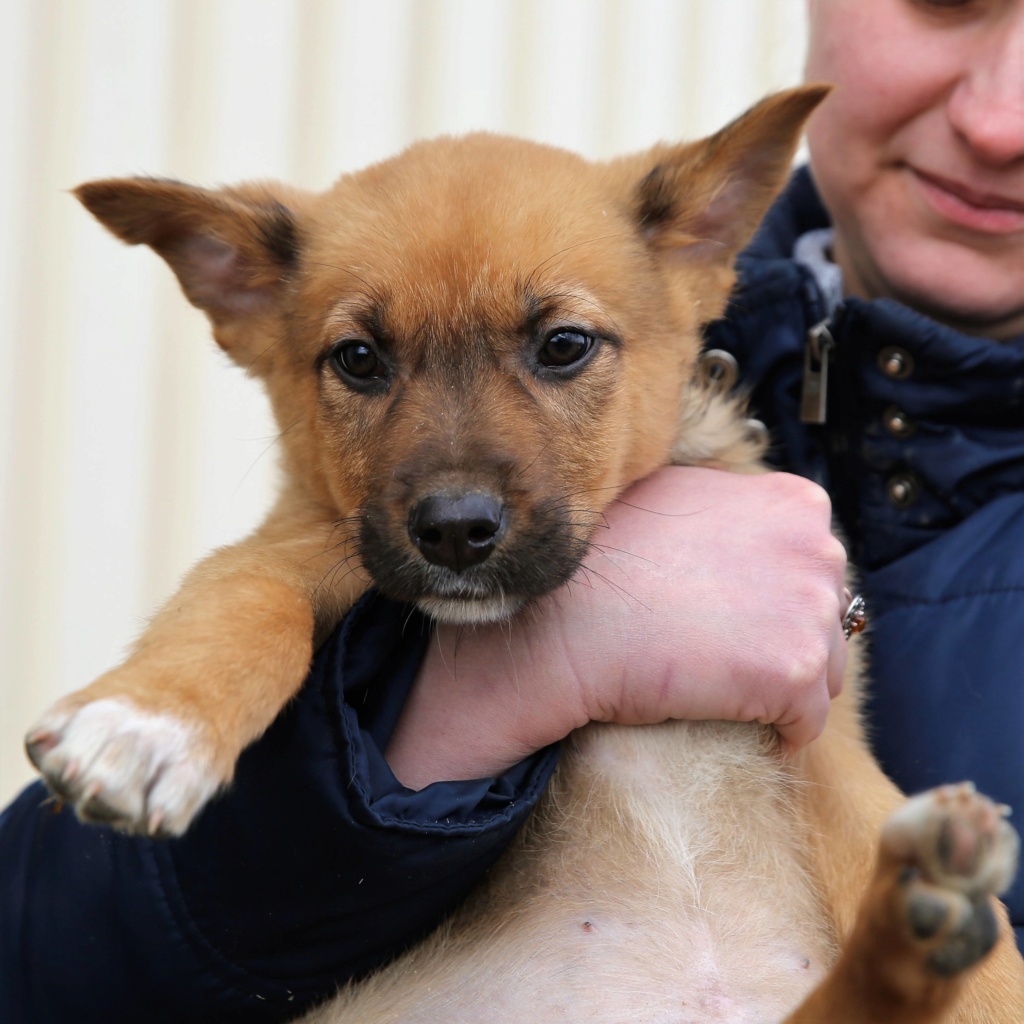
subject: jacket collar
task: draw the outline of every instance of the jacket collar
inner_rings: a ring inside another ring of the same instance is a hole
[[[1024,336],[1001,343],[960,333],[894,301],[847,298],[837,308],[832,322],[837,358],[826,426],[805,428],[804,435],[829,443],[833,497],[840,497],[842,520],[856,541],[858,561],[866,568],[884,564],[930,540],[997,498],[1024,492]],[[739,283],[733,309],[742,309],[756,326],[747,357],[754,369],[766,339],[781,336],[770,328],[783,310],[789,310],[788,360],[797,361],[806,329],[825,318],[825,303],[813,274],[791,257],[798,236],[830,225],[807,168],[800,168],[738,263]],[[789,453],[794,470],[816,476],[813,463],[802,464],[800,454],[816,450],[790,427]],[[902,507],[892,500],[892,484],[899,474],[909,474],[919,487],[913,504]],[[884,371],[884,352],[895,349],[910,357],[911,372],[898,377]],[[894,409],[913,425],[911,434],[901,437],[886,426]],[[782,424],[796,412],[779,410]]]
[[[990,424],[1024,427],[1024,335],[1000,343],[956,331],[887,298],[868,302],[850,297],[840,307],[839,316],[852,314],[861,329],[850,340],[851,344],[874,339],[874,347],[898,346],[910,353],[915,363],[911,387],[902,391],[924,392],[932,416],[980,418]],[[830,227],[830,220],[815,187],[808,166],[800,167],[793,176],[739,261],[739,293],[746,301],[769,280],[788,279],[791,286],[798,283],[805,295],[809,324],[824,318],[826,304],[815,279],[805,268],[794,268],[792,256],[797,239],[805,232]]]
[[[831,227],[831,221],[814,185],[808,165],[804,165],[794,172],[786,188],[773,205],[741,258],[741,267],[749,261],[753,262],[791,258],[797,239],[808,231]]]

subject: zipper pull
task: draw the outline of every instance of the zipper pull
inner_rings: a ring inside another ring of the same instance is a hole
[[[802,380],[800,422],[810,424],[825,424],[826,415],[828,380],[828,366],[835,343],[825,320],[811,327],[807,334],[804,352],[804,368]]]

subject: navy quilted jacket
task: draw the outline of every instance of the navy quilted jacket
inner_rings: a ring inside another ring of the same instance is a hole
[[[371,597],[353,612],[317,656],[306,687],[262,740],[244,754],[231,792],[207,808],[187,837],[169,843],[135,839],[80,824],[47,804],[40,785],[28,788],[0,817],[0,1013],[14,1024],[137,1024],[284,1021],[421,935],[461,898],[506,846],[551,774],[557,751],[545,750],[499,779],[437,785],[415,794],[397,784],[381,755],[423,652],[424,624],[417,614]],[[799,172],[745,256],[740,289],[726,320],[712,327],[710,342],[735,354],[756,411],[772,432],[776,462],[819,481],[831,491],[869,595],[875,665],[870,709],[877,751],[887,771],[908,791],[966,777],[1019,810],[1024,806],[1024,340],[996,345],[954,333],[893,303],[847,301],[829,323],[836,346],[824,426],[801,426],[797,416],[806,331],[824,317],[822,301],[810,272],[788,258],[797,235],[827,222],[806,172]],[[1019,938],[1024,928],[1024,888],[1009,898]]]
[[[868,598],[872,660],[868,712],[874,748],[886,772],[907,792],[972,778],[983,792],[1015,808],[1014,824],[1024,831],[1024,811],[1024,336],[1001,343],[960,334],[891,301],[844,300],[826,324],[835,343],[823,425],[801,425],[799,415],[807,332],[824,319],[824,302],[810,269],[790,258],[797,236],[829,224],[807,169],[800,170],[772,210],[742,260],[740,286],[724,320],[712,326],[708,343],[734,354],[757,416],[770,428],[775,464],[816,480],[830,492]],[[1007,898],[1020,946],[1024,937],[1024,886],[1019,881]]]
[[[78,822],[70,811],[56,812],[40,783],[29,787],[0,817],[0,1019],[7,1024],[251,1024],[285,1021],[336,991],[338,984],[379,964],[435,926],[503,852],[548,780],[558,754],[554,747],[540,752],[499,779],[433,785],[415,794],[396,782],[382,755],[422,656],[428,624],[415,612],[370,594],[354,609],[317,656],[305,686],[264,737],[243,754],[230,793],[207,807],[184,838],[170,841],[141,840]]]

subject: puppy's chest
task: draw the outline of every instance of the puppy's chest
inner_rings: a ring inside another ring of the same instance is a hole
[[[569,800],[563,839],[552,844],[552,859],[560,865],[562,898],[553,884],[562,926],[547,949],[548,970],[559,977],[574,1001],[565,1018],[595,1021],[637,1020],[673,1023],[778,1021],[822,978],[835,949],[807,871],[804,826],[795,812],[794,783],[782,773],[756,728],[714,723],[675,723],[650,730],[596,728],[580,737],[577,768],[591,813],[579,816]],[[561,849],[578,828],[581,842],[600,852],[589,862]],[[619,839],[603,841],[591,831],[591,819],[605,816]],[[598,802],[607,808],[594,815]]]
[[[443,1007],[428,997],[407,1020],[500,1021],[679,1024],[770,1022],[782,1020],[821,979],[834,957],[834,942],[806,870],[804,827],[794,810],[793,781],[785,778],[752,726],[677,723],[648,729],[587,728],[554,783],[555,797],[489,894],[481,900],[464,935],[456,933],[442,955],[462,964],[460,984],[441,987]]]

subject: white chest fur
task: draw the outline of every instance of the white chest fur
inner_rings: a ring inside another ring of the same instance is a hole
[[[822,977],[834,957],[834,940],[809,878],[805,829],[797,810],[800,783],[781,767],[766,732],[755,726],[717,723],[671,723],[645,729],[591,726],[576,735],[548,798],[515,851],[478,899],[445,932],[356,993],[321,1021],[481,1022],[548,1021],[671,1024],[780,1021]]]

